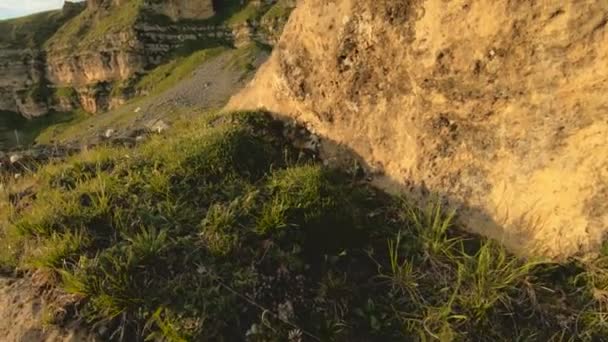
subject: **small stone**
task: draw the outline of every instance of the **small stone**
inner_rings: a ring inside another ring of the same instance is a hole
[[[113,134],[114,136],[115,131],[114,129],[107,129],[104,134],[105,139],[106,138],[110,138]]]
[[[153,126],[152,124],[151,130],[159,134],[162,133],[168,129],[169,129],[169,125],[162,120],[158,120]]]
[[[18,162],[22,159],[22,156],[18,154],[12,154],[9,159],[11,164],[14,164]]]

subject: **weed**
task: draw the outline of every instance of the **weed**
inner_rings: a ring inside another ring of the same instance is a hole
[[[59,268],[65,263],[70,261],[70,259],[85,251],[92,243],[90,236],[85,231],[75,231],[77,232],[57,233],[53,233],[50,238],[44,240],[42,244],[35,249],[27,262],[31,268],[44,268],[55,269]]]
[[[606,259],[559,265],[522,260],[508,253],[498,243],[464,233],[455,227],[454,216],[436,201],[423,208],[368,188],[351,175],[324,167],[311,158],[293,158],[300,153],[282,136],[283,125],[264,113],[209,114],[197,121],[179,124],[172,131],[132,149],[98,148],[72,157],[63,164],[47,165],[10,187],[0,201],[0,261],[5,269],[32,270],[49,267],[61,276],[61,289],[83,299],[78,311],[90,323],[111,327],[107,340],[141,340],[145,338],[172,341],[223,340],[332,340],[391,341],[602,340],[608,327],[608,277]],[[8,199],[26,185],[33,193],[25,208],[15,208]]]

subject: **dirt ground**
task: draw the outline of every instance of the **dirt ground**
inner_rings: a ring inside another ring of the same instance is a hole
[[[56,325],[44,324],[46,316],[52,314],[47,307],[45,297],[50,293],[45,293],[44,289],[38,288],[30,278],[14,278],[0,277],[0,323],[0,340],[8,342],[89,342],[101,341],[80,327],[78,322],[71,322],[68,326],[60,327]]]

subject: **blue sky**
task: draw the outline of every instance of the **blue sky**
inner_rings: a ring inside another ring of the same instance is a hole
[[[61,8],[63,4],[64,0],[0,0],[0,19],[4,19],[21,16],[37,12],[45,11],[47,10]]]

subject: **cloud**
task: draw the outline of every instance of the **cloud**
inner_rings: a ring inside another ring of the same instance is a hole
[[[0,7],[0,19],[13,17],[18,16],[54,9],[61,8],[63,4],[64,0],[1,0]]]

